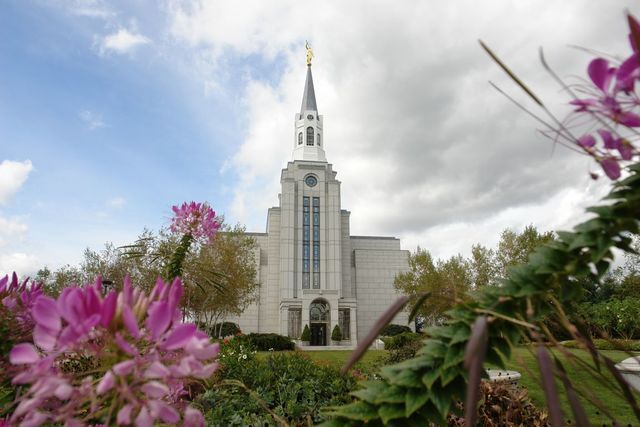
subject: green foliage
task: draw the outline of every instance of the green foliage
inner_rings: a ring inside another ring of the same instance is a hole
[[[409,331],[410,332],[405,332],[395,336],[383,337],[382,340],[385,345],[385,350],[392,350],[401,348],[412,342],[421,342],[426,336],[420,333],[416,333]]]
[[[415,357],[418,351],[422,346],[422,341],[425,337],[423,334],[406,333],[393,337],[385,338],[385,348],[387,351],[386,364],[394,364]],[[403,339],[400,337],[406,337]]]
[[[389,324],[384,327],[380,333],[381,336],[394,336],[407,332],[412,332],[411,328],[409,326],[403,325],[393,324]]]
[[[327,415],[333,417],[329,425],[370,425],[383,424],[406,425],[444,425],[448,414],[456,409],[453,402],[466,399],[467,373],[463,365],[466,347],[471,335],[471,326],[479,316],[488,316],[486,361],[498,367],[504,367],[513,347],[523,341],[540,342],[545,333],[544,322],[554,311],[575,339],[588,346],[588,336],[578,333],[579,327],[571,325],[561,309],[562,305],[582,298],[583,289],[579,284],[581,280],[598,282],[608,270],[613,258],[612,248],[628,251],[632,242],[628,235],[638,233],[640,225],[637,214],[640,210],[640,163],[630,166],[628,178],[616,183],[607,198],[608,204],[588,209],[593,214],[593,218],[575,227],[573,232],[559,232],[558,237],[537,248],[529,257],[527,263],[509,268],[509,275],[500,286],[488,286],[478,291],[475,300],[458,303],[448,312],[446,322],[440,326],[429,328],[428,336],[415,358],[381,368],[381,380],[367,383],[365,388],[354,393],[357,401],[344,406],[329,408]],[[640,420],[640,413],[625,382],[617,379],[608,386],[621,388]],[[597,366],[612,367],[612,362],[594,349],[590,354]],[[434,266],[427,253],[419,254],[430,262],[417,264],[414,259],[410,274],[420,273],[415,267],[419,265]],[[482,360],[483,354],[469,353],[470,360]],[[580,369],[578,360],[566,360],[574,364],[573,369]]]
[[[625,340],[636,338],[640,338],[640,316],[638,316],[638,309],[640,306],[640,297],[628,297],[623,299],[612,299],[594,304],[585,303],[580,306],[581,314],[596,336],[604,333],[608,336],[614,338],[621,338]]]
[[[444,313],[452,307],[456,301],[465,297],[471,285],[471,275],[466,260],[460,256],[453,257],[446,261],[439,260],[434,261],[431,255],[428,251],[418,248],[416,252],[409,255],[409,272],[397,274],[393,284],[397,290],[411,299],[408,306],[413,306],[425,292],[430,292],[429,303],[423,305],[418,314],[425,318],[428,324],[435,324],[441,322],[444,318]]]
[[[222,338],[236,335],[241,333],[241,330],[237,324],[232,322],[223,322],[219,324],[215,324],[209,328],[207,325],[200,323],[198,327],[202,330],[206,331],[210,337],[215,338]]]
[[[301,335],[300,340],[303,341],[307,342],[310,341],[311,334],[310,333],[310,329],[308,325],[305,325],[305,326]]]
[[[273,333],[250,333],[250,334],[239,337],[249,343],[258,351],[279,351],[294,350],[295,346],[294,342],[288,337]]]
[[[342,339],[342,333],[340,328],[339,325],[336,324],[332,331],[331,338],[334,341],[341,341]]]
[[[592,341],[596,350],[612,350],[629,351],[640,352],[640,341],[636,340],[612,339],[593,339]],[[575,340],[568,340],[561,343],[564,347],[575,349],[582,348],[582,344]]]
[[[195,403],[203,408],[208,426],[247,426],[280,425],[274,415],[285,421],[290,425],[306,425],[321,422],[325,419],[319,410],[322,406],[346,403],[350,400],[348,393],[356,388],[356,380],[351,376],[341,376],[336,368],[317,365],[300,351],[291,353],[274,353],[264,360],[257,359],[249,363],[239,363],[231,371],[224,364],[218,373],[216,384],[197,399]],[[231,379],[241,383],[229,383]]]

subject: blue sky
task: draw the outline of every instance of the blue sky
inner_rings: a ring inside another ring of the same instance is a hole
[[[101,16],[85,16],[74,13],[73,5],[26,1],[4,2],[0,16],[0,53],[3,65],[0,75],[0,160],[30,161],[33,167],[26,182],[2,209],[2,214],[28,224],[29,232],[10,245],[24,252],[38,254],[44,264],[64,262],[58,251],[68,257],[70,263],[77,262],[84,246],[96,247],[109,240],[125,243],[145,227],[157,229],[168,221],[171,205],[186,200],[210,200],[215,207],[229,204],[228,182],[234,179],[232,171],[222,176],[219,172],[225,159],[241,144],[244,133],[242,126],[243,108],[236,100],[245,79],[245,73],[227,73],[220,83],[226,88],[209,97],[198,82],[188,78],[188,69],[179,65],[185,61],[179,50],[167,45],[155,49],[152,37],[159,35],[152,7],[135,16],[135,34],[144,34],[149,41],[135,47],[101,51],[99,39],[113,32]],[[267,81],[277,75],[277,61],[264,61],[258,56],[237,59],[229,54],[228,66],[237,70],[249,70]]]
[[[104,243],[127,244],[145,227],[155,230],[168,223],[171,205],[190,200],[209,201],[229,222],[246,224],[251,231],[264,231],[266,209],[277,204],[280,170],[290,160],[294,112],[299,108],[305,74],[304,41],[309,38],[315,50],[314,73],[319,109],[324,116],[326,153],[342,183],[342,206],[352,212],[351,234],[401,236],[404,248],[426,247],[439,256],[466,253],[473,243],[495,244],[500,231],[506,227],[518,229],[532,223],[543,229],[567,228],[576,222],[585,206],[597,200],[608,188],[607,180],[591,181],[587,172],[596,169],[589,161],[555,149],[535,132],[536,125],[487,85],[489,79],[520,95],[476,45],[482,37],[563,115],[566,101],[537,63],[537,47],[542,45],[562,76],[580,75],[591,57],[566,45],[574,44],[625,55],[627,49],[623,10],[639,11],[632,1],[598,3],[578,0],[552,3],[487,1],[479,11],[475,2],[349,2],[331,1],[311,7],[296,1],[205,1],[10,0],[0,3],[0,270],[31,273],[39,267],[78,263],[85,247],[99,249]]]

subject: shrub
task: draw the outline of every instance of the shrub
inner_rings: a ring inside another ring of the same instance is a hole
[[[294,350],[295,346],[294,342],[290,338],[274,333],[253,333],[246,335],[246,339],[259,351],[275,351]]]
[[[233,371],[224,366],[218,371],[218,382],[195,401],[204,411],[207,424],[212,426],[245,425],[259,426],[280,424],[270,411],[290,425],[308,425],[320,422],[324,419],[319,409],[324,406],[347,403],[351,400],[348,393],[356,388],[356,379],[352,376],[341,376],[336,368],[317,365],[301,352],[274,353],[264,360],[257,359],[251,363],[241,363],[236,365]]]
[[[395,336],[381,338],[385,344],[385,350],[394,350],[399,349],[413,342],[421,342],[424,337],[425,336],[419,333],[410,332],[406,332]]]
[[[394,324],[390,324],[386,326],[385,326],[380,333],[381,336],[394,336],[399,335],[403,333],[407,333],[412,332],[411,328],[405,325]]]
[[[592,339],[593,342],[597,350],[609,350],[632,351],[640,351],[640,341],[636,340],[608,339]],[[569,340],[561,343],[564,347],[571,348],[583,348],[576,340]]]
[[[305,325],[303,332],[300,338],[301,341],[310,341],[310,330],[308,325]]]
[[[210,337],[214,338],[223,337],[234,336],[241,333],[241,329],[236,323],[230,322],[224,322],[221,324],[215,324],[212,326],[200,325],[200,328],[204,330],[208,333]]]
[[[339,325],[336,324],[332,332],[331,339],[334,341],[341,341],[342,339],[342,333],[340,328]]]

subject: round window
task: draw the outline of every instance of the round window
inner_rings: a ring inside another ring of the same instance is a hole
[[[314,187],[317,183],[317,179],[315,176],[311,175],[310,175],[305,178],[305,183],[310,187]]]
[[[314,116],[312,115],[308,115],[307,118],[309,120],[313,120],[314,118]]]

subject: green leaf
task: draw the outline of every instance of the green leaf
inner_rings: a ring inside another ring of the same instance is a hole
[[[454,334],[451,338],[449,344],[452,345],[462,342],[466,342],[470,336],[471,330],[469,326],[465,324],[459,323]]]
[[[392,378],[390,380],[391,383],[400,386],[407,387],[411,387],[418,388],[423,386],[423,383],[421,381],[421,373],[410,369],[402,369]]]
[[[452,402],[449,395],[441,390],[436,389],[431,391],[430,395],[430,399],[436,407],[441,417],[446,419],[448,413]]]
[[[357,420],[367,422],[379,418],[378,412],[376,407],[365,402],[356,402],[340,407],[332,407],[327,409],[326,414],[330,416],[337,416],[353,420]]]
[[[404,403],[405,390],[400,387],[395,386],[391,385],[380,391],[374,403],[376,404],[387,403],[393,403],[391,404],[400,403]]]
[[[376,402],[377,396],[387,388],[387,385],[381,381],[368,381],[361,384],[365,387],[363,388],[349,393],[354,396],[359,398],[364,401],[372,404]]]
[[[597,237],[598,237],[597,233],[593,232],[584,233],[578,234],[576,238],[570,243],[568,250],[572,251],[578,248],[589,247],[596,246],[597,242]]]
[[[427,390],[422,389],[410,388],[407,392],[405,396],[405,417],[409,418],[412,414],[423,406],[429,399],[429,394]]]
[[[400,418],[404,417],[405,412],[404,405],[392,404],[384,404],[378,409],[378,414],[381,419],[383,423],[387,424],[391,420]]]
[[[456,345],[452,345],[448,348],[443,364],[441,365],[441,369],[445,369],[452,366],[456,366],[461,364],[465,357],[464,350],[464,346]]]
[[[588,212],[594,213],[597,215],[603,218],[609,218],[613,217],[613,210],[611,206],[596,206],[594,207],[590,207],[585,210]]]
[[[454,366],[447,369],[444,369],[441,373],[440,377],[440,381],[443,387],[450,383],[452,381],[461,374],[461,370],[458,366]]]
[[[422,377],[422,383],[430,390],[432,386],[439,377],[440,375],[440,371],[436,368],[435,368],[426,372]]]

